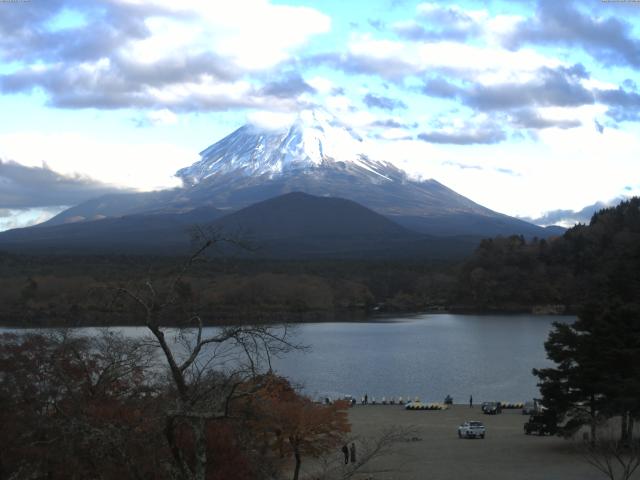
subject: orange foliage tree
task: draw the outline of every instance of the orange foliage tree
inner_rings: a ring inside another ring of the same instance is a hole
[[[347,412],[349,404],[345,401],[339,401],[329,405],[316,404],[308,398],[297,393],[287,380],[269,373],[259,381],[264,385],[257,394],[250,397],[242,405],[246,418],[252,418],[251,427],[263,440],[263,445],[278,453],[281,458],[294,456],[295,464],[293,479],[298,480],[303,456],[317,457],[334,449],[344,443],[346,434],[350,431]]]

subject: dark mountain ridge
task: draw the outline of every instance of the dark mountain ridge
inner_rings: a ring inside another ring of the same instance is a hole
[[[460,257],[471,252],[480,239],[475,237],[441,238],[413,232],[350,200],[335,198],[315,197],[298,191],[261,202],[225,216],[220,210],[204,207],[180,214],[141,214],[83,222],[18,229],[0,233],[0,249],[16,252],[43,252],[68,254],[111,253],[158,254],[179,255],[186,254],[192,246],[191,232],[195,224],[252,245],[250,251],[224,246],[221,253],[232,252],[236,255],[272,258],[357,258],[368,256],[379,258],[405,258],[413,256],[425,258]]]
[[[34,227],[15,229],[0,233],[0,248],[9,251],[69,254],[104,253],[167,254],[184,253],[190,244],[189,230],[195,225],[204,225],[212,223],[223,215],[221,211],[208,207],[201,207],[181,214],[169,213],[126,215],[115,218],[104,218],[93,220],[51,225],[43,224]]]

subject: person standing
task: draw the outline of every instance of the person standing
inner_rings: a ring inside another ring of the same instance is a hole
[[[344,444],[342,448],[342,452],[344,455],[344,464],[348,464],[349,462],[349,449],[347,445],[348,444]]]
[[[356,449],[355,444],[356,443],[352,442],[350,450],[350,459],[351,463],[356,463]]]
[[[472,395],[470,395],[469,400],[469,407],[472,408],[473,406],[473,399]]]
[[[369,395],[365,394],[364,399],[364,404],[367,405],[368,403],[368,396]]]

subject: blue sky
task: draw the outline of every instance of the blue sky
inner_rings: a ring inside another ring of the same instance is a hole
[[[489,208],[520,217],[562,219],[590,204],[640,194],[640,3],[591,1],[472,2],[358,1],[299,1],[235,0],[231,2],[144,0],[0,2],[0,229],[32,224],[82,200],[113,191],[164,188],[179,185],[174,171],[199,159],[197,153],[248,121],[278,123],[304,109],[323,107],[366,137],[369,156],[396,163],[417,178],[433,178]]]

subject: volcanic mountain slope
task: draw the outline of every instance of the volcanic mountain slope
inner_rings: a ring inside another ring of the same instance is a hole
[[[272,130],[246,125],[201,152],[201,160],[176,172],[185,184],[183,188],[166,191],[142,194],[135,200],[113,195],[86,202],[63,212],[46,223],[52,225],[77,220],[142,213],[178,213],[202,206],[210,206],[225,210],[236,210],[279,195],[297,191],[319,196],[343,198],[355,201],[411,229],[434,235],[476,235],[487,236],[517,234],[546,236],[544,229],[520,220],[494,212],[473,202],[434,180],[416,181],[409,179],[405,172],[390,163],[372,159],[365,155],[361,138],[324,111],[303,111],[292,126],[279,130]]]
[[[445,238],[419,234],[409,230],[353,201],[336,198],[318,197],[299,192],[293,192],[252,205],[235,213],[227,215],[214,223],[214,228],[224,232],[238,232],[241,238],[255,239],[256,254],[284,258],[340,257],[355,258],[361,257],[400,258],[449,258],[467,255],[475,248],[479,239],[468,237]]]
[[[209,207],[200,207],[183,214],[169,213],[127,215],[115,218],[105,218],[51,225],[43,224],[35,227],[15,229],[5,232],[0,232],[0,249],[12,251],[67,254],[86,253],[184,254],[190,246],[190,231],[194,225],[207,225],[219,219],[224,213]]]
[[[385,217],[349,200],[321,197],[296,192],[287,194],[258,203],[222,217],[220,211],[205,207],[182,214],[143,214],[35,228],[18,229],[0,233],[0,249],[23,252],[78,253],[139,253],[184,255],[191,249],[190,232],[193,224],[209,227],[227,237],[234,238],[249,246],[248,250],[240,249],[230,244],[223,245],[219,253],[264,258],[443,258],[460,257],[470,253],[477,243],[478,238],[446,238],[423,235],[408,230]]]
[[[371,238],[377,240],[399,238],[416,238],[417,234],[402,227],[383,216],[352,201],[336,198],[318,197],[299,192],[293,192],[257,203],[234,213],[230,214],[215,222],[214,227],[227,231],[237,231],[244,232],[262,239],[304,238],[308,237],[319,238],[331,237],[336,238]]]

